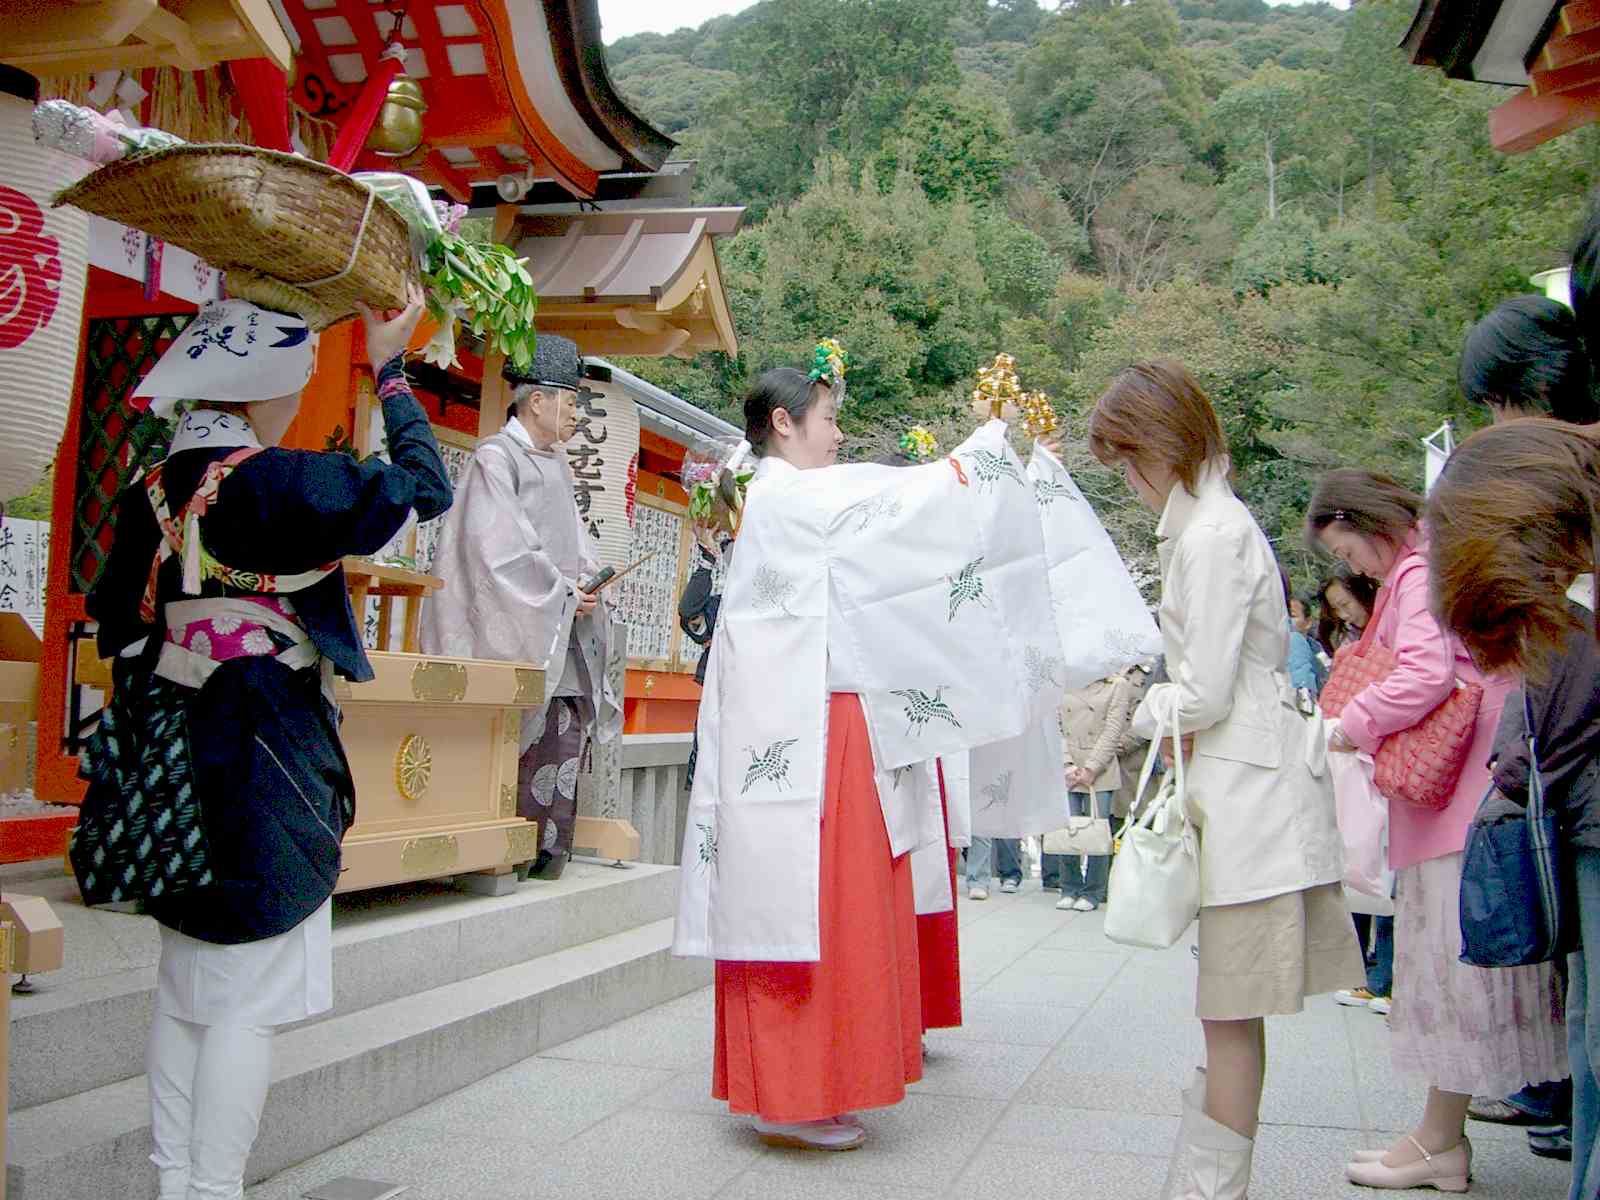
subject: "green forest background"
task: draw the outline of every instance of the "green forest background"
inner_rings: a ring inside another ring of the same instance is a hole
[[[1225,420],[1241,492],[1301,585],[1319,575],[1298,530],[1316,476],[1331,465],[1364,465],[1422,485],[1422,438],[1448,417],[1463,433],[1483,421],[1456,389],[1456,358],[1467,328],[1500,300],[1531,290],[1528,275],[1563,263],[1586,191],[1595,181],[1600,132],[1590,126],[1525,155],[1502,156],[1488,146],[1486,112],[1512,93],[1411,66],[1397,47],[1413,11],[1411,0],[1359,0],[1347,13],[1323,4],[1270,7],[1260,0],[1085,0],[1047,13],[1033,0],[768,0],[693,30],[622,38],[607,49],[612,76],[629,100],[697,160],[696,203],[748,205],[747,227],[720,250],[741,343],[739,356],[626,360],[627,368],[737,423],[745,383],[767,366],[803,364],[818,337],[839,336],[853,357],[845,424],[855,458],[881,452],[916,422],[935,430],[946,448],[971,428],[964,403],[977,367],[1002,349],[1016,356],[1025,387],[1050,393],[1066,425],[1069,465],[1142,578],[1153,576],[1153,520],[1083,448],[1083,420],[1106,381],[1128,362],[1176,354],[1201,378]]]

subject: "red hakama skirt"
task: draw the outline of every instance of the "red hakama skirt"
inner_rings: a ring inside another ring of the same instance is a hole
[[[958,923],[955,905],[957,849],[950,846],[949,855],[952,907],[949,912],[917,915],[923,1030],[959,1027],[962,1023],[961,992],[959,965]],[[948,831],[948,807],[941,764],[936,764],[945,823],[944,828]]]
[[[921,1080],[921,1004],[917,930],[909,856],[892,857],[877,790],[868,733],[858,698],[851,693],[830,696],[827,762],[820,849],[820,962],[716,962],[716,1026],[712,1096],[727,1101],[731,1111],[782,1124],[827,1119],[848,1111],[893,1105],[904,1099],[906,1084]]]

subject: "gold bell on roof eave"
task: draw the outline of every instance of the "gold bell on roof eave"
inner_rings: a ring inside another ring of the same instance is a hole
[[[413,78],[400,73],[390,82],[385,100],[367,137],[366,147],[381,156],[400,158],[411,154],[421,145],[423,138],[423,117],[428,107],[420,84]]]

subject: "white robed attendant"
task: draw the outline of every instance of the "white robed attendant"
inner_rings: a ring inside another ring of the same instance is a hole
[[[880,891],[897,899],[903,882],[905,913],[886,913],[883,956],[895,956],[913,921],[908,852],[949,836],[934,788],[918,782],[930,760],[1016,737],[1057,708],[1062,692],[1106,673],[1104,655],[1076,664],[1065,657],[1053,608],[1037,492],[997,420],[982,427],[949,457],[920,467],[831,466],[832,452],[807,456],[807,422],[833,427],[833,396],[795,371],[764,375],[745,406],[752,442],[770,442],[749,490],[725,589],[700,715],[700,759],[686,829],[675,953],[718,959],[719,1023],[715,1094],[808,1145],[807,1123],[828,1127],[819,1137],[859,1142],[860,1129],[837,1119],[851,1109],[893,1103],[921,1072],[917,1042],[910,1041],[904,1078],[852,1090],[851,1079],[887,1057],[865,1045],[823,1064],[784,1047],[830,1040],[826,1031],[797,1029],[826,1006],[857,933],[835,927],[841,882],[870,873],[863,863],[841,871],[826,847],[870,805],[873,823],[860,827],[893,866]],[[1084,570],[1075,581],[1077,602],[1097,612],[1112,593]],[[882,1036],[892,1046],[916,1020],[890,1012]],[[880,981],[857,992],[897,992]],[[778,1008],[763,1008],[762,997],[783,997]],[[793,1027],[766,1030],[769,1019]],[[1085,505],[1077,519],[1096,521]]]
[[[577,427],[575,400],[584,368],[573,341],[555,335],[541,335],[529,371],[505,370],[516,397],[505,425],[478,445],[441,535],[435,569],[445,584],[425,605],[420,636],[423,652],[459,657],[532,663],[546,670],[546,705],[524,714],[519,745],[518,813],[540,824],[539,857],[534,870],[545,878],[559,877],[573,844],[578,771],[589,740],[608,741],[621,732],[622,708],[605,674],[613,627],[602,596],[586,594],[583,583],[599,570],[598,551],[577,509],[574,478],[563,446]]]

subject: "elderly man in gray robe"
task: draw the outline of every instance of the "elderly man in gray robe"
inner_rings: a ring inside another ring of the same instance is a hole
[[[421,630],[423,653],[536,663],[546,669],[546,707],[525,713],[521,734],[518,786],[518,814],[539,824],[540,853],[532,871],[543,879],[559,878],[572,849],[577,806],[577,777],[591,737],[606,742],[620,731],[623,713],[604,673],[612,627],[601,595],[584,590],[599,568],[598,553],[579,515],[573,474],[563,445],[576,431],[583,364],[572,340],[541,334],[530,370],[518,373],[508,363],[503,376],[515,388],[505,427],[481,441],[460,484],[440,540],[434,569],[445,584],[426,604]]]

